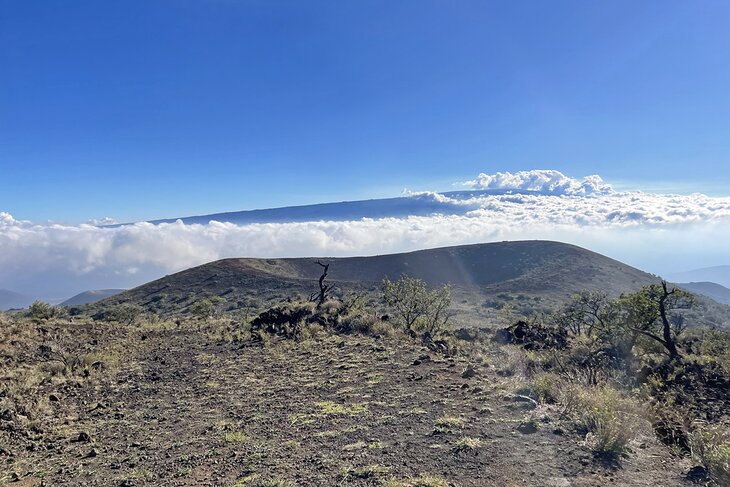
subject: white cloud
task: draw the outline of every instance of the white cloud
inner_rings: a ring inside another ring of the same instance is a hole
[[[95,219],[91,219],[86,222],[87,224],[100,226],[105,225],[113,225],[118,223],[119,222],[115,219],[110,217],[102,217],[104,218]]]
[[[529,191],[547,195],[573,195],[612,194],[613,190],[610,185],[604,183],[601,177],[596,175],[587,176],[580,180],[569,177],[556,170],[532,170],[526,171],[497,173],[492,175],[481,173],[475,179],[460,183],[460,185],[474,189],[489,190]]]
[[[377,254],[456,244],[521,239],[552,239],[578,244],[652,271],[716,264],[730,261],[727,244],[730,239],[730,198],[715,198],[702,195],[661,195],[638,192],[620,193],[608,190],[599,178],[566,182],[554,175],[545,181],[534,175],[529,177],[518,176],[512,184],[504,177],[492,185],[539,188],[539,193],[455,195],[421,193],[415,201],[443,208],[442,214],[357,220],[279,223],[236,224],[212,221],[206,224],[185,224],[180,221],[156,225],[144,223],[115,227],[88,225],[39,224],[18,220],[0,211],[0,288],[60,297],[88,288],[132,286],[167,273],[224,257],[336,256]]]

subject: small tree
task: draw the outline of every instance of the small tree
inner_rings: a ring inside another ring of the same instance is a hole
[[[686,323],[681,315],[677,315],[674,311],[693,307],[694,301],[694,295],[675,287],[670,288],[666,281],[661,281],[661,283],[647,286],[635,293],[622,297],[620,302],[624,313],[623,322],[628,331],[635,337],[639,335],[644,336],[660,344],[666,351],[672,360],[679,358],[680,354],[677,345],[677,340],[686,327]]]
[[[44,321],[55,317],[59,315],[59,311],[58,308],[39,300],[35,300],[30,306],[28,310],[28,316],[32,319],[38,321]]]
[[[391,307],[394,313],[407,332],[413,334],[416,328],[433,334],[445,328],[452,315],[447,311],[451,303],[451,293],[449,285],[430,291],[422,280],[403,275],[394,283],[387,278],[383,279],[382,296],[387,305]]]
[[[615,329],[618,315],[615,303],[609,299],[605,292],[581,291],[573,296],[572,300],[557,313],[554,320],[557,325],[575,336],[591,336],[595,334],[612,334]]]
[[[318,260],[316,263],[324,269],[318,281],[319,291],[314,293],[310,297],[310,301],[316,302],[317,309],[321,308],[324,303],[327,299],[328,293],[331,289],[331,285],[325,283],[326,277],[327,279],[330,264],[324,264]]]
[[[130,325],[134,324],[141,315],[143,314],[144,310],[141,306],[131,303],[124,303],[111,307],[105,314],[106,318],[111,321],[115,321],[121,324]]]
[[[451,304],[451,285],[445,285],[445,286],[435,289],[428,293],[427,298],[427,306],[424,318],[424,330],[434,334],[446,328],[453,314],[448,309]]]
[[[208,299],[204,299],[197,301],[191,305],[189,309],[190,313],[197,317],[204,319],[210,318],[215,312],[216,308],[215,304],[212,300]]]

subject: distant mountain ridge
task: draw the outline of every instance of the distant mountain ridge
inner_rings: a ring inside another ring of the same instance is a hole
[[[719,284],[711,282],[693,282],[689,283],[678,283],[679,286],[695,294],[701,294],[711,298],[720,303],[730,305],[730,289],[727,288]]]
[[[29,306],[34,301],[34,297],[27,296],[19,293],[4,289],[0,289],[0,311],[12,309],[25,308]]]
[[[186,224],[208,224],[211,220],[239,224],[300,222],[309,221],[332,220],[336,221],[369,218],[424,216],[436,214],[463,214],[472,209],[470,205],[464,203],[467,199],[489,195],[522,194],[540,194],[536,191],[522,190],[466,190],[437,193],[418,193],[399,197],[324,203],[273,208],[225,212],[202,215],[151,220],[148,222],[155,224],[175,222],[179,220]],[[116,227],[127,224],[106,225]]]
[[[670,274],[667,277],[675,282],[707,282],[716,283],[730,289],[730,265],[722,265],[720,266],[708,267],[689,271]]]
[[[80,293],[64,301],[59,305],[63,306],[76,306],[86,304],[93,303],[120,293],[125,291],[125,289],[102,289],[98,290],[91,290]]]

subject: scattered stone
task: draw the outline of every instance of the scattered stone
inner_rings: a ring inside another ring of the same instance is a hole
[[[693,466],[688,472],[686,476],[687,480],[688,480],[694,483],[700,483],[705,482],[709,480],[709,473],[705,467],[701,466]]]
[[[58,402],[60,401],[59,397],[55,394],[50,394],[49,397],[49,401],[54,402]]]
[[[504,401],[512,402],[520,408],[528,409],[532,410],[538,407],[538,403],[533,399],[527,396],[516,394],[509,394],[503,397]]]
[[[0,420],[9,421],[14,421],[15,419],[15,413],[13,410],[7,409],[1,412],[0,415]]]
[[[526,422],[522,422],[517,428],[517,431],[524,434],[533,434],[537,432],[538,430],[537,426],[534,422],[530,421]]]
[[[87,454],[84,458],[93,458],[97,456],[98,454],[96,450],[92,448]]]
[[[79,442],[81,442],[86,443],[91,441],[91,439],[89,434],[85,432],[80,432],[76,440],[74,441]]]
[[[506,344],[508,343],[520,345],[527,350],[539,350],[548,348],[559,349],[563,349],[567,346],[568,338],[566,331],[559,329],[554,329],[540,323],[531,323],[521,320],[511,326],[498,330],[495,335],[494,340],[500,343]]]
[[[106,405],[100,402],[94,406],[94,407],[87,411],[90,413],[101,409],[105,409],[106,407]]]
[[[474,378],[477,374],[473,367],[469,366],[462,372],[461,377],[465,379]]]

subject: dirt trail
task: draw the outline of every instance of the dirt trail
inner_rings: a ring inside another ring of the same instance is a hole
[[[461,360],[443,359],[411,344],[386,343],[367,337],[335,337],[301,343],[281,341],[262,347],[212,342],[196,332],[165,331],[150,335],[135,352],[139,358],[131,368],[119,370],[116,381],[76,397],[87,402],[84,414],[67,424],[65,436],[56,439],[64,446],[58,450],[28,452],[29,459],[46,473],[39,477],[25,477],[14,485],[132,486],[156,485],[205,486],[284,485],[311,486],[342,485],[427,485],[488,486],[663,486],[686,485],[681,477],[686,468],[666,450],[649,439],[618,467],[601,464],[572,435],[557,431],[554,411],[531,411],[531,404],[505,400],[509,392],[505,380],[488,367],[477,368],[475,378],[461,378],[467,364]],[[530,433],[530,424],[519,427],[529,414],[538,418],[537,431]],[[87,432],[91,441],[70,441]],[[468,439],[478,440],[470,449]]]

